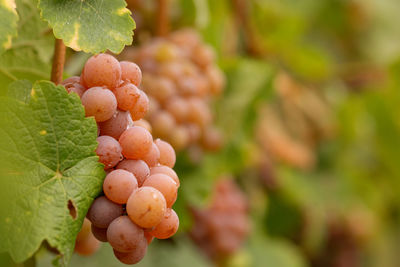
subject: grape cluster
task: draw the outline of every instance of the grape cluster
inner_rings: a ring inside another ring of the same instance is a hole
[[[213,49],[204,43],[196,32],[188,29],[175,32],[163,39],[159,38],[144,44],[141,48],[128,50],[120,57],[130,59],[138,63],[143,71],[143,89],[150,97],[150,108],[146,117],[152,126],[154,136],[162,138],[172,144],[175,149],[179,150],[192,146],[198,146],[205,150],[218,151],[222,145],[222,136],[219,130],[212,125],[213,119],[211,108],[213,97],[220,95],[225,85],[225,76],[215,63],[215,55]]]
[[[115,256],[122,262],[126,264],[133,264],[138,262],[144,257],[148,245],[154,237],[161,239],[169,238],[176,233],[179,225],[179,219],[172,207],[177,198],[177,193],[180,183],[177,175],[173,169],[176,159],[175,151],[170,144],[160,139],[153,141],[153,137],[149,130],[148,123],[142,120],[149,107],[149,100],[146,94],[138,88],[141,82],[142,76],[140,68],[134,63],[125,61],[119,62],[113,56],[106,54],[100,54],[92,57],[87,61],[80,77],[71,77],[62,82],[68,91],[77,93],[80,97],[85,110],[86,116],[93,116],[98,124],[98,146],[96,150],[100,162],[104,164],[107,175],[103,183],[103,195],[95,199],[86,216],[91,223],[91,231],[95,239],[104,242],[109,242],[113,248]],[[77,251],[85,250],[81,246],[89,243],[77,242]]]
[[[195,243],[213,260],[219,260],[234,253],[239,249],[249,233],[250,225],[248,214],[247,200],[244,195],[237,186],[231,179],[223,179],[218,181],[214,189],[213,196],[210,206],[204,210],[196,209],[192,209],[192,213],[194,218],[194,224],[191,232],[191,236]]]

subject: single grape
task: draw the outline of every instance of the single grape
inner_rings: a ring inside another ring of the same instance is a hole
[[[189,107],[187,102],[184,98],[177,96],[169,100],[166,104],[165,108],[175,119],[178,123],[181,123],[187,121],[187,119],[189,111]]]
[[[218,68],[214,66],[208,66],[205,72],[208,81],[211,94],[215,95],[219,95],[222,93],[224,86],[225,88],[226,81],[225,77],[222,71]]]
[[[156,139],[154,143],[156,144],[159,150],[160,154],[159,162],[161,165],[165,165],[171,168],[173,168],[175,164],[176,160],[176,155],[174,150],[172,146],[168,143],[160,139]]]
[[[153,143],[151,148],[149,152],[142,158],[147,164],[150,167],[156,166],[159,162],[160,157],[160,153],[159,149],[157,145]]]
[[[202,133],[200,126],[194,123],[189,123],[187,124],[186,125],[186,129],[188,133],[190,142],[194,143],[198,141],[201,137]]]
[[[98,240],[102,242],[107,242],[107,228],[99,228],[95,226],[92,223],[91,228],[91,230],[94,237]]]
[[[130,113],[127,111],[116,110],[118,111],[108,120],[103,122],[98,123],[99,128],[101,136],[102,135],[107,135],[112,137],[118,140],[122,133],[128,128],[130,117]]]
[[[117,101],[114,95],[110,90],[100,87],[94,87],[89,89],[83,94],[81,99],[82,103],[85,108],[85,112],[87,117],[94,116],[97,122],[102,122],[107,120],[111,118],[115,113],[117,109]]]
[[[187,146],[190,140],[189,138],[190,138],[188,130],[183,126],[178,126],[170,133],[168,141],[177,151],[181,150]]]
[[[147,246],[147,242],[144,236],[144,231],[137,225],[130,220],[128,216],[120,216],[111,222],[107,230],[107,239],[111,246],[116,250],[120,252],[130,252],[134,251],[141,245],[144,240]]]
[[[104,196],[102,196],[95,199],[90,208],[86,216],[91,222],[95,226],[99,228],[107,228],[112,221],[123,214],[123,209],[122,205],[117,204],[109,200]]]
[[[130,252],[121,252],[114,249],[114,254],[117,259],[121,262],[125,264],[135,264],[142,260],[144,257],[147,251],[148,244],[147,244],[146,240],[144,240],[139,243],[134,251]]]
[[[150,175],[159,174],[165,174],[172,178],[176,183],[178,188],[180,186],[180,182],[178,176],[175,171],[171,168],[167,166],[160,165],[158,166],[152,167],[150,170]]]
[[[166,201],[167,207],[167,208],[171,208],[175,201],[176,201],[178,188],[177,184],[170,176],[163,174],[158,173],[160,174],[155,174],[151,175],[144,181],[143,186],[153,187],[162,193]]]
[[[203,132],[202,140],[201,141],[203,148],[209,151],[217,151],[222,148],[223,142],[223,137],[221,133],[218,129],[214,128],[207,127]]]
[[[148,121],[144,119],[141,119],[133,122],[134,126],[142,127],[149,131],[151,134],[152,132],[152,127],[150,123]]]
[[[72,76],[62,81],[61,84],[65,86],[71,84],[80,83],[80,77],[78,76]]]
[[[133,121],[134,120],[135,121],[143,118],[149,109],[149,100],[147,96],[144,92],[140,90],[140,96],[135,105],[132,109],[129,110],[131,115]]]
[[[118,141],[113,138],[109,136],[100,136],[97,138],[98,146],[96,150],[96,153],[99,157],[99,162],[103,163],[105,167],[103,168],[105,169],[109,169],[113,167],[118,164],[118,162],[122,160],[122,149]]]
[[[140,159],[144,157],[148,153],[152,147],[153,141],[152,136],[145,128],[135,126],[128,129],[123,133],[119,139],[119,142],[122,148],[122,153],[126,158],[131,159]]]
[[[179,227],[179,219],[176,213],[173,209],[167,209],[167,210],[162,221],[151,231],[149,233],[153,236],[159,239],[165,239],[169,238],[174,235],[177,231]]]
[[[212,121],[212,117],[211,112],[209,108],[205,102],[202,99],[193,97],[188,100],[189,108],[189,121],[190,121],[197,124],[198,125],[203,128],[208,125]]]
[[[122,169],[126,170],[130,172],[136,177],[138,184],[139,188],[141,186],[145,180],[150,174],[150,170],[147,164],[142,160],[131,160],[125,159],[117,165],[117,169]]]
[[[215,59],[215,53],[212,47],[208,45],[199,45],[197,46],[196,46],[192,54],[191,55],[193,62],[194,62],[201,68],[205,68],[213,63]]]
[[[89,234],[87,238],[79,242],[76,242],[74,251],[80,255],[85,256],[89,256],[95,253],[100,247],[100,242],[95,238],[91,232],[89,232]]]
[[[139,86],[141,82],[142,78],[142,73],[138,65],[132,62],[126,61],[121,61],[120,63],[122,75],[121,78],[124,81],[126,81],[131,83],[137,86]]]
[[[70,84],[64,85],[64,86],[68,92],[69,93],[73,92],[77,94],[81,99],[83,97],[81,96],[85,93],[86,89],[82,85],[78,83],[73,83],[75,84]]]
[[[137,102],[141,96],[141,92],[134,84],[130,83],[125,83],[115,89],[114,92],[118,104],[118,108],[122,110],[127,111],[134,108],[137,103]]]
[[[76,242],[80,242],[88,238],[89,234],[90,234],[91,222],[86,218],[84,218],[84,220],[80,230],[77,236],[76,241]]]
[[[99,86],[104,86],[111,89],[115,88],[120,84],[121,80],[121,69],[120,64],[113,56],[106,54],[99,54],[93,56],[87,60],[84,67],[82,75],[82,79],[84,84],[88,88]]]
[[[151,95],[161,103],[165,103],[166,101],[176,93],[176,88],[174,83],[168,79],[162,77],[158,77],[158,78],[154,80],[151,86],[153,86],[150,88],[146,88],[150,95]]]
[[[103,191],[107,198],[112,201],[119,204],[126,204],[129,197],[138,187],[138,183],[135,176],[132,173],[122,169],[118,169],[111,172],[107,175],[104,181],[103,186]]]
[[[155,136],[161,137],[165,137],[169,135],[174,129],[176,124],[174,118],[167,112],[163,110],[162,110],[154,114],[151,118],[151,123],[153,128],[153,132]]]
[[[137,190],[132,194],[128,200],[126,208],[129,218],[138,225],[144,228],[150,228],[155,226],[159,224],[163,218],[166,210],[166,201],[162,193],[156,189],[152,187],[143,186]]]
[[[170,80],[175,83],[178,82],[183,75],[183,68],[181,62],[166,62],[166,63],[159,65],[158,74]]]
[[[180,93],[181,94],[184,96],[192,96],[197,95],[198,91],[197,82],[196,78],[192,77],[183,77],[177,82],[177,86]]]
[[[149,109],[147,113],[146,112],[146,117],[147,119],[152,117],[155,114],[161,109],[160,105],[156,99],[150,96],[149,99]]]

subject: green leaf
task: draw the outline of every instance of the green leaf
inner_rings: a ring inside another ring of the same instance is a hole
[[[0,204],[5,204],[0,212],[1,216],[0,231],[1,238],[0,251],[8,251],[15,262],[21,262],[32,256],[38,249],[44,240],[61,253],[57,260],[58,265],[66,265],[71,257],[74,247],[74,242],[86,213],[94,198],[100,193],[104,174],[103,168],[94,152],[96,147],[97,127],[95,121],[91,118],[85,118],[85,114],[79,98],[76,94],[68,94],[63,86],[56,87],[52,82],[42,81],[28,87],[30,97],[21,98],[19,93],[18,99],[6,98],[0,98],[0,155],[2,159],[0,163]],[[9,95],[18,95],[15,90],[26,91],[27,82],[19,82],[10,89]]]
[[[126,7],[125,1],[121,0],[106,1],[98,0],[65,0],[61,1],[47,0],[40,0],[38,5],[41,10],[42,18],[47,21],[52,28],[56,37],[63,40],[66,45],[77,51],[81,50],[91,53],[97,53],[102,52],[108,49],[115,53],[121,52],[124,46],[132,43],[132,37],[135,24],[130,15],[131,13]]]
[[[18,37],[13,40],[11,47],[0,56],[0,95],[5,95],[9,84],[14,81],[20,79],[26,79],[33,82],[42,79],[49,79],[51,67],[50,61],[53,54],[54,37],[48,31],[49,29],[47,23],[41,20],[39,12],[36,6],[36,1],[28,0],[17,0],[17,11],[20,18],[18,22]]]
[[[12,42],[12,38],[17,35],[17,28],[18,14],[17,16],[15,1],[13,0],[0,0],[0,19],[1,17],[0,24],[0,54],[10,47]]]

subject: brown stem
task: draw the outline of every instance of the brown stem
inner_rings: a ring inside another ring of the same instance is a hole
[[[54,54],[53,61],[51,76],[51,81],[55,83],[56,85],[60,83],[61,83],[63,77],[63,73],[65,58],[66,48],[62,40],[60,39],[56,39],[55,44]]]
[[[158,2],[157,15],[157,25],[156,32],[157,36],[162,36],[160,37],[166,36],[169,32],[170,28],[169,13],[169,0],[157,0]]]
[[[255,56],[260,56],[264,53],[259,45],[257,36],[254,28],[250,21],[249,16],[249,7],[248,5],[249,1],[245,0],[232,0],[233,8],[234,8],[235,16],[237,27],[242,28],[243,32],[246,49],[249,54]]]

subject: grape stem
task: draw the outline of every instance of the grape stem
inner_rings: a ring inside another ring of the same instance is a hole
[[[51,81],[55,83],[56,85],[60,83],[62,83],[61,82],[63,78],[63,72],[65,59],[66,47],[61,39],[56,39],[55,44],[54,54],[52,67],[51,76]]]
[[[249,1],[245,0],[232,0],[235,16],[236,23],[238,27],[242,28],[244,39],[245,44],[247,53],[255,57],[259,57],[263,55],[263,51],[259,45],[258,39],[254,28],[249,18],[249,4],[248,6]]]
[[[163,37],[167,35],[168,34],[170,29],[169,12],[169,0],[157,0],[158,4],[157,11],[157,25],[156,32],[157,36]]]

